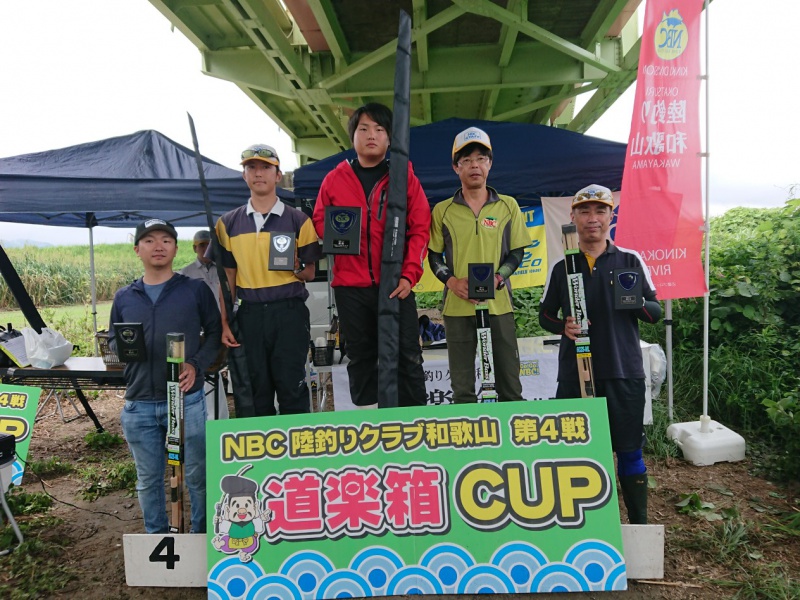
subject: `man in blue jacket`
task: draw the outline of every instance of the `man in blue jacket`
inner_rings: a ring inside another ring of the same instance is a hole
[[[134,249],[144,266],[144,276],[116,292],[111,311],[109,337],[112,347],[116,348],[114,323],[142,323],[147,356],[143,362],[128,362],[125,367],[126,394],[121,419],[122,428],[135,462],[137,473],[137,490],[147,533],[167,533],[169,526],[166,511],[165,487],[167,412],[167,387],[166,334],[173,332],[185,333],[185,364],[180,377],[180,388],[184,393],[184,422],[185,478],[191,498],[191,531],[198,534],[206,531],[205,433],[206,411],[203,388],[204,372],[213,362],[219,350],[222,328],[216,299],[205,282],[173,272],[172,265],[177,252],[177,232],[171,224],[159,219],[148,219],[136,227]]]

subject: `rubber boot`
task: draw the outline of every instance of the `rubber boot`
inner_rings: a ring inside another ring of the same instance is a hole
[[[647,473],[620,477],[620,487],[622,492],[623,500],[627,510],[629,523],[634,524],[647,524],[647,500],[648,486]]]

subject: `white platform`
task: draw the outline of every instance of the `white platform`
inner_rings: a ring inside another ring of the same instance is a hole
[[[174,587],[203,587],[207,586],[208,570],[206,559],[206,536],[197,534],[156,535],[141,534],[125,534],[123,539],[126,579],[127,586]],[[621,527],[627,579],[664,579],[664,525],[623,525]],[[171,565],[166,558],[176,559]],[[171,539],[171,549],[165,542]]]
[[[699,421],[672,424],[666,429],[667,436],[674,441],[682,451],[684,458],[693,464],[699,466],[713,465],[718,462],[736,462],[744,459],[746,446],[744,438],[740,435],[706,416],[701,416]]]
[[[0,493],[6,493],[10,486],[13,474],[13,461],[10,461],[0,466],[0,481],[3,483],[0,487]]]
[[[123,540],[126,581],[128,586],[173,587],[206,587],[208,580],[206,534],[125,534]]]
[[[623,552],[626,563],[626,575],[628,579],[664,579],[664,525],[632,525],[622,524],[622,532]]]

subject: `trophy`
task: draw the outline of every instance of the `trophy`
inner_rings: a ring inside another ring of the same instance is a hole
[[[356,207],[326,206],[325,211],[325,219],[323,241],[323,252],[327,254],[345,254],[356,255],[360,253],[361,223],[362,208]]]
[[[270,232],[270,239],[269,263],[268,268],[271,271],[294,271],[295,265],[295,258],[296,240],[293,232]]]

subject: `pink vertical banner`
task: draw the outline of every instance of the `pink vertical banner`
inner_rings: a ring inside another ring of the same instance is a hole
[[[648,0],[642,37],[633,116],[623,177],[615,240],[618,245],[638,251],[648,265],[660,300],[702,296],[706,290],[702,261],[703,228],[699,118],[700,16],[703,0]]]

